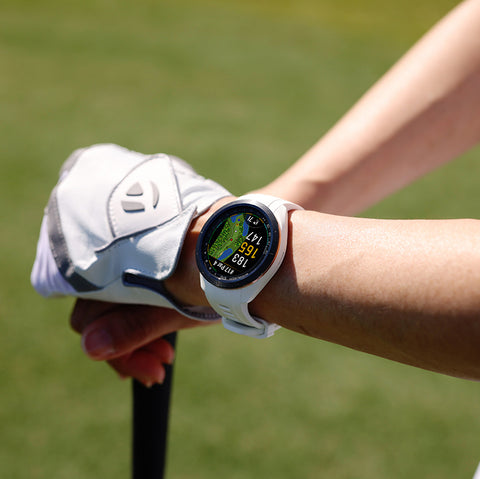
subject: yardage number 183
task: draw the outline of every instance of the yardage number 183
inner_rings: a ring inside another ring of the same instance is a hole
[[[240,252],[233,255],[232,262],[245,268],[249,259],[256,259],[256,255],[258,250],[254,245],[243,242],[241,246],[239,247],[238,252]]]

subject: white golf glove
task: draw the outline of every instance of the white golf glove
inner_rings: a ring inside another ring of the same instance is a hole
[[[66,295],[122,303],[146,304],[174,308],[191,318],[208,320],[220,318],[212,309],[200,307],[183,307],[168,296],[162,282],[174,272],[180,254],[186,233],[193,219],[208,209],[215,201],[231,194],[218,184],[199,175],[186,163],[178,158],[164,154],[145,155],[111,144],[100,144],[76,151],[69,157],[61,169],[59,181],[52,192],[43,218],[31,280],[33,287],[45,297]]]

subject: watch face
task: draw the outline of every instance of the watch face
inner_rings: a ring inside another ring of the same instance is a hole
[[[252,282],[263,274],[268,269],[276,255],[279,235],[277,222],[272,212],[267,208],[259,204],[241,202],[228,205],[222,208],[211,217],[204,227],[199,238],[197,248],[197,264],[201,273],[207,281],[219,287],[228,288],[237,288]]]

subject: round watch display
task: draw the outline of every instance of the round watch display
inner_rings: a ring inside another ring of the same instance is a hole
[[[207,281],[221,288],[239,288],[256,280],[269,268],[276,256],[279,240],[279,231],[277,221],[272,212],[262,204],[253,201],[246,203],[241,201],[231,203],[215,212],[203,228],[197,244],[196,258],[198,267],[201,273]]]

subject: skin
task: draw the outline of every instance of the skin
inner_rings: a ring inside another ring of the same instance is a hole
[[[479,222],[474,220],[416,221],[371,220],[346,216],[357,213],[476,145],[480,138],[480,2],[470,0],[460,4],[423,38],[353,106],[340,121],[286,172],[259,191],[288,199],[312,211],[294,211],[290,217],[290,234],[287,255],[279,271],[250,306],[253,313],[294,331],[411,365],[463,378],[480,380],[479,295]],[[202,324],[160,308],[124,306],[78,300],[71,317],[72,327],[81,334],[83,347],[90,358],[107,361],[122,377],[133,376],[148,384],[164,381],[163,364],[173,361],[173,351],[161,338],[165,333]],[[200,228],[212,212],[224,202],[220,202],[194,222],[186,239],[178,267],[165,285],[177,299],[186,304],[207,304],[200,288],[193,253]]]
[[[475,220],[416,221],[380,220],[336,216],[307,211],[295,211],[290,214],[290,233],[287,255],[279,271],[250,306],[252,313],[293,331],[422,368],[468,379],[480,379],[480,249],[476,238],[480,238],[480,222]],[[123,376],[133,375],[148,384],[162,381],[164,376],[163,364],[173,361],[172,348],[160,337],[170,332],[203,324],[188,319],[170,310],[144,306],[138,307],[79,301],[72,316],[73,328],[84,333],[84,347],[93,359],[108,359],[111,366]],[[201,226],[209,213],[196,222],[187,238],[178,270],[166,283],[171,293],[184,304],[208,305],[200,287],[194,257],[194,248]],[[109,331],[111,345],[95,350],[88,342],[92,340],[90,333]]]
[[[480,239],[480,222],[474,220],[417,221],[379,220],[335,216],[309,211],[295,211],[290,214],[290,234],[287,255],[278,273],[251,304],[252,313],[293,331],[418,367],[469,379],[480,379]],[[198,284],[198,274],[194,260],[194,248],[187,243],[182,268],[174,279],[168,283],[172,293],[186,304],[208,304]],[[185,289],[185,282],[191,286]]]
[[[357,214],[423,175],[451,160],[478,143],[480,136],[480,87],[480,3],[473,0],[462,3],[419,40],[344,116],[336,125],[282,175],[264,188],[263,192],[273,194],[300,204],[306,209],[341,215]]]
[[[471,220],[445,221],[385,221],[337,217],[311,212],[298,212],[291,215],[291,239],[288,257],[281,270],[252,306],[252,311],[291,330],[410,365],[454,376],[472,379],[480,379],[480,272],[476,269],[480,264],[480,253],[476,239],[480,233],[480,222]]]
[[[165,375],[164,365],[174,363],[174,350],[168,342],[161,338],[167,334],[183,329],[201,326],[203,323],[191,320],[176,313],[172,310],[156,308],[151,306],[135,305],[121,305],[113,303],[78,299],[75,304],[70,320],[72,328],[82,336],[82,347],[90,358],[98,361],[105,360],[116,371],[120,378],[134,377],[147,386],[163,382]]]

